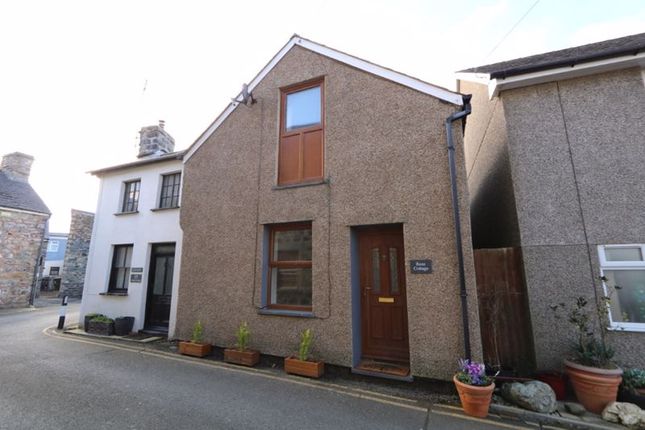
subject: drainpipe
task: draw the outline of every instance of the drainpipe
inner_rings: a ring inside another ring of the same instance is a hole
[[[451,188],[455,234],[458,260],[460,291],[464,342],[465,358],[471,360],[471,352],[467,298],[463,251],[459,205],[455,156],[455,147],[453,142],[452,123],[461,119],[463,120],[463,128],[465,128],[465,117],[471,113],[471,104],[470,106],[471,95],[463,95],[463,109],[450,115],[445,122],[451,185]]]

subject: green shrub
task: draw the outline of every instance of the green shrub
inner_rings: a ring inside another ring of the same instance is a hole
[[[305,329],[301,334],[300,344],[299,346],[298,359],[302,361],[307,361],[309,358],[310,351],[313,340],[313,333],[311,329]]]
[[[236,337],[237,341],[236,346],[240,351],[245,351],[247,348],[251,334],[247,322],[242,322],[236,332]]]
[[[637,389],[645,388],[645,369],[635,368],[624,370],[623,376],[622,387],[627,390],[633,392]]]
[[[93,317],[90,321],[91,322],[108,323],[114,323],[114,320],[106,316],[99,314],[98,315]]]
[[[202,343],[203,341],[203,327],[201,323],[202,322],[198,320],[195,324],[192,331],[191,340],[194,343]]]

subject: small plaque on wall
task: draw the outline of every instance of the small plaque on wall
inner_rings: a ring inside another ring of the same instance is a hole
[[[140,274],[131,274],[130,277],[130,282],[133,283],[141,283],[142,281],[142,275]]]
[[[428,274],[432,273],[432,261],[428,259],[424,260],[411,260],[410,265],[411,273],[416,274]]]
[[[131,273],[143,273],[143,268],[141,267],[132,267],[131,269]]]

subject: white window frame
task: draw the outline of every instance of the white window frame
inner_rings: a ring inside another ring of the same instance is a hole
[[[605,277],[604,270],[640,270],[645,271],[645,244],[621,244],[613,245],[598,245],[598,253],[600,264],[600,274]],[[642,257],[644,261],[607,261],[605,253],[605,248],[640,248]],[[639,332],[645,332],[645,323],[623,322],[614,321],[611,312],[610,308],[608,314],[610,325],[609,330],[615,330]],[[608,287],[604,281],[602,281],[603,290],[606,297],[609,294]]]

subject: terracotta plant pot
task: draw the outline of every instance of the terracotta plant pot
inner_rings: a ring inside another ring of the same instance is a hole
[[[197,357],[203,357],[209,355],[211,352],[212,346],[209,344],[196,343],[191,341],[179,341],[179,352],[182,354]]]
[[[303,361],[298,359],[294,357],[287,357],[284,361],[284,365],[286,373],[315,378],[320,378],[324,373],[324,362],[320,361]]]
[[[457,389],[464,412],[468,415],[476,417],[485,418],[488,414],[489,407],[491,402],[493,392],[495,387],[494,382],[487,386],[475,386],[462,383],[454,375],[453,381]]]
[[[622,369],[603,369],[581,365],[564,359],[566,373],[568,374],[578,401],[589,411],[598,414],[602,413],[603,409],[610,403],[616,401],[619,386],[622,380]]]
[[[237,349],[231,348],[226,348],[224,351],[224,361],[235,364],[238,364],[251,367],[255,365],[259,362],[260,356],[259,352],[254,350],[247,350],[241,351]]]

